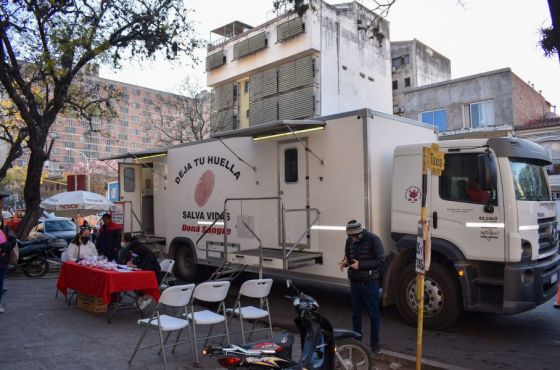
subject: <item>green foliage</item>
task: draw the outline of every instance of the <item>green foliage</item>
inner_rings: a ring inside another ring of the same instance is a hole
[[[30,220],[38,216],[40,199],[39,186],[44,162],[48,159],[52,145],[48,140],[51,127],[60,113],[66,113],[70,109],[83,115],[95,115],[104,110],[99,107],[102,101],[109,100],[115,96],[90,93],[86,84],[77,83],[80,79],[87,80],[83,71],[90,63],[111,61],[118,68],[121,60],[138,59],[153,59],[160,54],[171,61],[184,56],[194,61],[193,52],[202,44],[194,35],[192,27],[188,19],[189,12],[185,7],[182,0],[34,0],[0,0],[0,80],[2,93],[12,101],[28,133],[27,145],[30,152],[28,169],[24,193],[28,210],[21,234],[25,235]]]

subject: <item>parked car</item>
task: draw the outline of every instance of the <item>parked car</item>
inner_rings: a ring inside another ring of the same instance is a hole
[[[2,211],[2,217],[4,220],[4,222],[8,222],[12,219],[13,215],[11,211],[3,210]]]
[[[56,238],[63,239],[69,244],[75,236],[77,232],[76,225],[71,219],[63,217],[53,217],[49,218],[40,219],[38,224],[33,228],[28,237],[31,239],[42,237],[51,237]]]

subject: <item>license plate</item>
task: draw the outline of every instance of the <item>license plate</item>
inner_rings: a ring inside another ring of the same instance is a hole
[[[551,277],[551,284],[553,284],[557,281],[558,275],[557,277],[557,273],[554,273]]]

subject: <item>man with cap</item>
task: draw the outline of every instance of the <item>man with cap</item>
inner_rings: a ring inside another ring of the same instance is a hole
[[[348,235],[345,246],[345,255],[342,261],[339,263],[341,271],[344,267],[348,267],[348,277],[350,282],[352,307],[352,316],[353,330],[361,334],[362,332],[362,314],[364,306],[368,313],[370,321],[370,341],[372,353],[380,353],[379,331],[380,323],[379,300],[379,281],[381,277],[381,271],[385,259],[383,246],[380,238],[376,235],[364,229],[360,223],[356,220],[352,220],[347,223],[346,231]]]
[[[0,213],[0,313],[4,313],[4,309],[2,305],[2,296],[4,291],[3,286],[4,278],[10,262],[10,258],[12,249],[16,246],[17,239],[13,233],[4,223],[3,218]],[[3,208],[3,199],[9,195],[4,194],[0,194],[0,210],[4,209]]]
[[[99,252],[105,256],[106,256],[109,261],[118,261],[118,255],[121,245],[122,233],[120,225],[113,223],[111,215],[109,213],[105,213],[102,217],[103,224],[99,230],[96,240],[96,246]]]

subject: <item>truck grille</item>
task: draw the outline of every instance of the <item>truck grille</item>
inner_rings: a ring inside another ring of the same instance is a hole
[[[538,219],[539,227],[538,231],[539,237],[539,258],[544,258],[558,251],[558,238],[557,223],[556,217],[552,217],[548,218]]]

